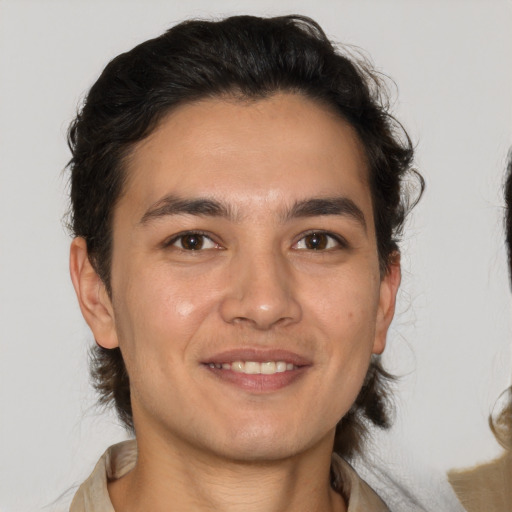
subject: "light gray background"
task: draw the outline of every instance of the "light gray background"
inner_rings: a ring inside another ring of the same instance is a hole
[[[506,0],[424,1],[274,1],[101,1],[0,0],[0,511],[54,510],[52,503],[63,492],[84,479],[106,446],[125,437],[112,415],[97,410],[87,381],[86,354],[91,338],[76,304],[67,269],[69,239],[61,221],[66,209],[66,175],[61,173],[69,157],[65,141],[66,129],[78,103],[109,59],[185,18],[246,12],[268,15],[296,12],[313,16],[333,39],[362,47],[399,86],[395,110],[418,145],[417,164],[428,184],[426,195],[410,221],[403,246],[403,280],[397,317],[390,333],[386,361],[391,370],[402,375],[397,391],[397,425],[390,437],[378,437],[379,456],[393,461],[395,443],[409,454],[404,462],[438,471],[469,465],[500,453],[487,426],[487,417],[499,392],[511,382],[511,312],[503,242],[501,190],[507,150],[512,142],[512,3]]]

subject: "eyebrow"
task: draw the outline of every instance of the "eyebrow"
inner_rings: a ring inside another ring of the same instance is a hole
[[[184,214],[189,215],[225,218],[236,222],[239,218],[235,211],[227,205],[215,200],[207,198],[181,198],[172,194],[164,197],[152,205],[142,216],[140,223],[145,224],[153,220],[169,216]],[[354,201],[346,197],[328,197],[326,198],[314,198],[296,201],[291,208],[285,211],[282,217],[285,222],[295,218],[302,218],[322,216],[347,216],[358,222],[366,232],[367,226],[365,216],[360,208],[356,205]]]
[[[326,198],[314,198],[301,201],[297,201],[286,215],[286,220],[293,218],[310,217],[334,215],[343,216],[347,216],[358,222],[366,231],[367,227],[366,220],[363,211],[358,207],[354,201],[346,197],[328,197]]]
[[[140,223],[145,224],[152,220],[168,216],[184,214],[199,216],[222,217],[230,219],[234,219],[235,215],[229,207],[215,200],[204,198],[194,198],[190,199],[182,198],[172,195],[167,195],[152,205],[144,214],[141,219]]]

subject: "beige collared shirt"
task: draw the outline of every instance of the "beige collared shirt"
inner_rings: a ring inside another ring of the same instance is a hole
[[[79,488],[71,504],[70,512],[115,512],[109,497],[106,482],[120,478],[126,474],[134,467],[137,457],[136,441],[132,440],[123,442],[112,446],[101,457],[89,478]],[[362,480],[348,463],[334,454],[332,461],[332,467],[335,480],[336,489],[348,499],[348,512],[389,512],[388,508],[373,490]]]
[[[469,512],[510,512],[512,508],[512,452],[506,452],[500,457],[488,463],[477,466],[471,469],[461,470],[453,470],[448,473],[448,478],[460,501]]]

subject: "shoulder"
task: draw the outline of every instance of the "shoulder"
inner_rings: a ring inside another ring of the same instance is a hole
[[[448,473],[449,481],[462,503],[469,512],[484,510],[488,512],[509,512],[512,502],[512,453],[508,452],[493,461],[463,470],[453,470]]]
[[[333,488],[343,496],[348,504],[348,512],[389,512],[389,509],[375,491],[361,478],[350,464],[336,454],[332,455],[332,482]]]
[[[70,512],[115,512],[109,497],[107,486],[109,480],[117,479],[127,473],[134,467],[137,456],[137,448],[135,440],[130,440],[112,446],[106,450],[99,460],[90,476],[80,487],[74,497],[70,507]]]

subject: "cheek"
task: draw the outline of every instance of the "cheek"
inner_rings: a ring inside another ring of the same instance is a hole
[[[330,280],[323,283],[322,292],[314,295],[312,290],[310,294],[316,299],[310,302],[311,319],[320,331],[318,338],[324,343],[321,377],[326,386],[324,390],[337,399],[329,401],[326,413],[337,422],[348,410],[356,398],[368,369],[375,337],[375,324],[379,295],[375,283],[370,274],[360,275],[357,279],[353,276],[345,279]]]
[[[114,300],[116,327],[121,348],[127,364],[146,365],[155,360],[164,361],[168,364],[174,361],[183,360],[188,343],[214,308],[215,297],[206,285],[199,289],[187,280],[181,280],[172,274],[167,267],[164,271],[158,268],[151,270],[138,267],[136,271],[132,270],[124,275],[132,277],[119,282],[116,290],[119,301]]]
[[[308,297],[309,309],[316,319],[319,326],[327,331],[330,339],[344,340],[343,345],[368,340],[373,342],[379,297],[379,290],[370,274],[366,276],[350,277],[326,280],[322,285],[310,288],[306,294]]]

